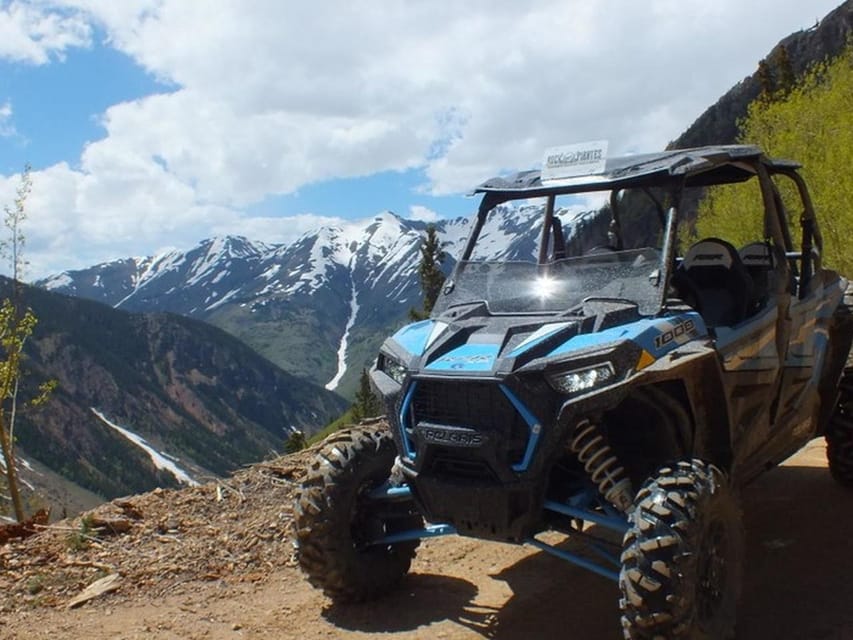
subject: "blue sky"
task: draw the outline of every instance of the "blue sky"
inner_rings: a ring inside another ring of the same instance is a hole
[[[433,212],[441,211],[441,217],[467,216],[476,209],[477,200],[463,195],[435,196],[422,192],[427,179],[423,171],[411,169],[403,171],[385,171],[362,177],[332,180],[306,185],[294,193],[284,196],[274,196],[248,208],[249,212],[264,215],[296,215],[307,211],[320,212],[330,216],[352,219],[367,218],[382,210],[390,210],[403,217],[412,217],[411,207],[423,207]]]
[[[455,2],[406,0],[388,5],[364,0],[330,0],[323,13],[301,3],[265,0],[0,0],[0,203],[11,203],[21,167],[32,164],[33,191],[28,201],[27,246],[31,278],[131,255],[150,255],[168,247],[187,248],[212,235],[237,233],[268,241],[290,242],[318,226],[368,218],[383,210],[424,220],[470,214],[477,203],[463,194],[495,173],[536,166],[547,146],[593,139],[609,139],[611,152],[648,151],[665,146],[729,88],[752,71],[775,43],[793,31],[810,28],[838,3],[833,1],[761,0],[752,3],[663,0],[592,2],[544,0],[524,9],[507,0],[471,0],[463,13]]]
[[[134,63],[131,58],[107,46],[95,45],[90,48],[74,50],[63,59],[39,66],[0,60],[0,102],[10,102],[14,108],[14,126],[17,134],[6,137],[0,147],[0,172],[7,174],[19,171],[25,161],[36,167],[45,167],[61,161],[76,162],[85,143],[103,137],[104,131],[99,122],[100,115],[111,105],[168,89]]]
[[[61,59],[45,65],[35,66],[0,60],[0,94],[6,102],[14,105],[14,133],[6,136],[0,148],[0,173],[7,175],[18,173],[27,162],[36,169],[64,161],[76,168],[82,148],[86,143],[103,137],[105,133],[100,117],[109,106],[156,93],[168,93],[178,87],[160,81],[135,63],[132,58],[103,44],[104,33],[95,33],[91,47],[72,50]],[[387,208],[405,217],[409,215],[411,205],[441,211],[443,216],[469,215],[475,203],[469,198],[457,196],[436,197],[422,191],[428,180],[421,169],[378,172],[367,176],[327,180],[320,183],[310,183],[290,194],[266,197],[246,208],[252,214],[285,216],[311,212],[342,218],[367,218]]]

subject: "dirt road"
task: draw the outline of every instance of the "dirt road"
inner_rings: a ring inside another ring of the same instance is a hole
[[[411,574],[404,580],[398,593],[377,603],[359,606],[334,606],[304,581],[296,567],[280,567],[258,582],[231,583],[204,581],[183,583],[161,597],[112,601],[109,596],[74,610],[38,607],[19,612],[0,624],[0,638],[27,640],[34,639],[255,639],[380,638],[384,640],[437,639],[620,639],[618,619],[618,588],[612,583],[530,548],[481,542],[453,537],[423,543]],[[785,640],[853,640],[853,493],[835,486],[826,470],[823,441],[815,441],[779,468],[763,476],[744,493],[748,548],[743,597],[739,612],[738,638]]]

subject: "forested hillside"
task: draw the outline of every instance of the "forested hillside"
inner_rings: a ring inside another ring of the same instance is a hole
[[[20,457],[38,462],[80,486],[108,498],[184,482],[179,473],[170,470],[169,460],[196,478],[225,474],[281,449],[294,428],[311,433],[343,411],[347,403],[336,394],[284,372],[227,333],[204,323],[172,314],[142,314],[119,311],[102,304],[27,287],[22,291],[22,300],[40,319],[24,353],[21,398],[32,398],[34,386],[51,379],[58,383],[46,403],[33,410],[20,405],[15,435]],[[9,280],[0,279],[0,299],[10,294]],[[135,438],[143,438],[161,459],[146,450]],[[0,500],[0,515],[6,503]],[[24,474],[35,485],[37,479]]]
[[[746,116],[750,104],[768,89],[803,76],[816,62],[837,57],[844,48],[853,29],[853,0],[846,0],[811,28],[793,33],[781,40],[758,65],[757,72],[738,83],[716,102],[703,112],[690,127],[669,145],[673,148],[684,148],[712,144],[735,143],[740,137],[739,122]]]
[[[803,164],[802,173],[806,179],[823,234],[825,264],[846,274],[853,274],[853,252],[849,240],[853,232],[853,88],[853,44],[849,44],[838,57],[815,65],[798,80],[770,85],[749,105],[746,117],[741,120],[738,141],[758,145],[773,157],[790,158]],[[721,236],[743,243],[753,239],[755,232],[744,226],[742,212],[749,209],[750,203],[744,201],[744,191],[733,188],[706,204],[697,229],[698,237]],[[794,204],[797,200],[788,180],[778,182],[783,202]],[[797,222],[799,210],[792,204],[786,208],[793,224]]]

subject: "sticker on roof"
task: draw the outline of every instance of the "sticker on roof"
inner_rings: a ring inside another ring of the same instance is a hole
[[[545,152],[541,174],[541,182],[554,181],[579,176],[600,174],[604,172],[608,144],[606,140],[588,142],[549,148]]]

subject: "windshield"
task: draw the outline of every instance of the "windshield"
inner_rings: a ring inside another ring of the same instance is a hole
[[[544,265],[538,265],[532,262],[460,262],[454,274],[454,281],[446,286],[433,311],[440,313],[452,306],[474,302],[485,301],[491,313],[556,312],[564,311],[580,304],[587,298],[628,300],[637,304],[642,315],[652,315],[658,311],[661,299],[659,277],[661,254],[657,249],[645,248],[623,251],[604,250],[589,255],[558,260]]]

